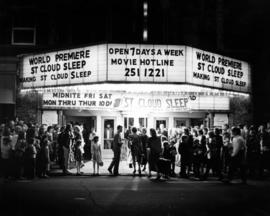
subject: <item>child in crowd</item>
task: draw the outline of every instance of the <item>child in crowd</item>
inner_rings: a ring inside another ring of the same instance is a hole
[[[36,148],[34,144],[35,141],[34,138],[30,138],[28,141],[28,147],[26,148],[25,155],[25,174],[28,179],[33,179],[35,178],[36,162],[36,158],[37,152]]]
[[[174,177],[176,176],[175,169],[175,164],[177,152],[175,145],[176,144],[176,140],[174,139],[172,139],[170,143],[169,149],[170,151],[171,168],[170,174],[173,178]]]
[[[93,141],[91,146],[91,150],[93,162],[93,175],[99,175],[99,166],[102,165],[101,150],[100,144],[98,143],[99,139],[99,137],[98,136],[94,136]],[[97,174],[96,171],[96,165],[97,167]]]
[[[79,138],[79,140],[77,140],[74,146],[74,155],[76,163],[77,173],[76,175],[82,175],[82,172],[80,171],[82,164],[82,157],[83,153],[82,148],[82,142]]]

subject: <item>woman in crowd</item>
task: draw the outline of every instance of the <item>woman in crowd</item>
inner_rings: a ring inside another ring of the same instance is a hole
[[[146,170],[147,158],[147,143],[148,139],[147,132],[146,128],[142,128],[141,134],[139,135],[140,137],[142,147],[141,164],[143,167],[142,171],[145,171]]]
[[[72,126],[71,124],[67,124],[65,130],[61,136],[60,145],[61,146],[63,147],[63,155],[64,163],[62,169],[64,174],[70,174],[69,170],[68,172],[69,166],[70,154],[71,148],[73,145],[73,140],[74,138]]]
[[[50,169],[50,157],[49,142],[50,142],[48,138],[47,137],[43,139],[41,143],[41,147],[40,151],[38,155],[39,155],[39,164],[40,168],[39,173],[40,171],[39,176],[42,178],[48,178],[48,174]]]
[[[138,168],[139,176],[141,176],[141,162],[142,146],[140,138],[138,134],[137,133],[137,129],[138,128],[134,127],[132,129],[132,133],[133,134],[129,135],[130,143],[130,147],[132,158],[133,166],[134,172],[133,170],[133,175],[135,175],[137,170],[136,169],[136,163],[138,164]]]
[[[184,178],[188,178],[191,164],[192,156],[193,138],[188,128],[184,128],[184,134],[181,136],[179,145],[178,150],[178,151],[181,156],[181,164],[180,177]]]
[[[76,139],[75,142],[73,150],[74,152],[74,157],[76,164],[76,168],[77,172],[76,175],[79,175],[77,176],[84,174],[80,171],[81,167],[83,158],[82,143],[82,140],[80,139]]]

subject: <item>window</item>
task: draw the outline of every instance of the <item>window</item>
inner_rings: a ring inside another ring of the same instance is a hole
[[[19,27],[13,27],[12,30],[12,45],[35,45],[36,43],[36,30],[35,28]]]

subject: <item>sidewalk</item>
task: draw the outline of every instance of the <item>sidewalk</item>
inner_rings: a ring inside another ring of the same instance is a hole
[[[120,161],[119,168],[119,174],[122,175],[133,175],[133,168],[129,168],[129,165],[127,161]],[[88,161],[84,163],[84,167],[81,168],[81,172],[83,172],[85,176],[86,175],[92,175],[93,173],[93,163],[92,161]],[[110,159],[105,159],[103,160],[104,164],[102,167],[99,167],[99,174],[102,175],[110,175],[109,171],[108,173],[108,168],[112,160]],[[62,172],[58,165],[53,165],[51,170],[51,174],[61,174]],[[71,172],[71,173],[75,175],[77,171],[76,168],[77,167],[72,166],[72,168],[68,170]],[[146,171],[141,173],[144,175],[147,175],[148,173],[148,164],[146,167]],[[180,169],[180,168],[176,166],[175,171],[177,173],[179,173]],[[138,171],[137,172],[136,174],[138,174]],[[138,166],[137,169],[138,170]]]

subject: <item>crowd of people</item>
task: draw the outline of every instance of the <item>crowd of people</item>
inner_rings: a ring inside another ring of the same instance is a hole
[[[122,126],[117,126],[117,132],[114,136],[112,144],[113,158],[108,170],[111,175],[119,176],[119,164],[121,160],[121,150],[123,145],[127,145],[131,159],[128,167],[133,168],[133,175],[141,176],[144,171],[150,178],[153,171],[157,173],[156,179],[174,177],[187,178],[191,177],[200,180],[206,180],[210,175],[225,182],[230,182],[237,172],[243,183],[247,182],[247,178],[261,178],[270,171],[270,123],[258,127],[245,125],[232,127],[225,125],[221,128],[209,129],[203,126],[187,127],[180,127],[169,131],[164,128],[158,130],[142,128],[130,127],[124,131]],[[77,171],[75,175],[82,175],[81,169],[84,165],[84,160],[91,160],[93,164],[93,175],[99,175],[99,169],[103,164],[100,140],[94,130],[89,130],[79,123],[71,123],[62,127],[31,124],[26,124],[22,121],[10,121],[0,126],[1,155],[1,171],[3,177],[7,179],[13,178],[18,179],[25,178],[32,179],[36,177],[49,178],[52,164],[58,164],[65,175],[69,175],[70,163],[74,163]],[[176,173],[176,166],[180,166],[180,172]]]

